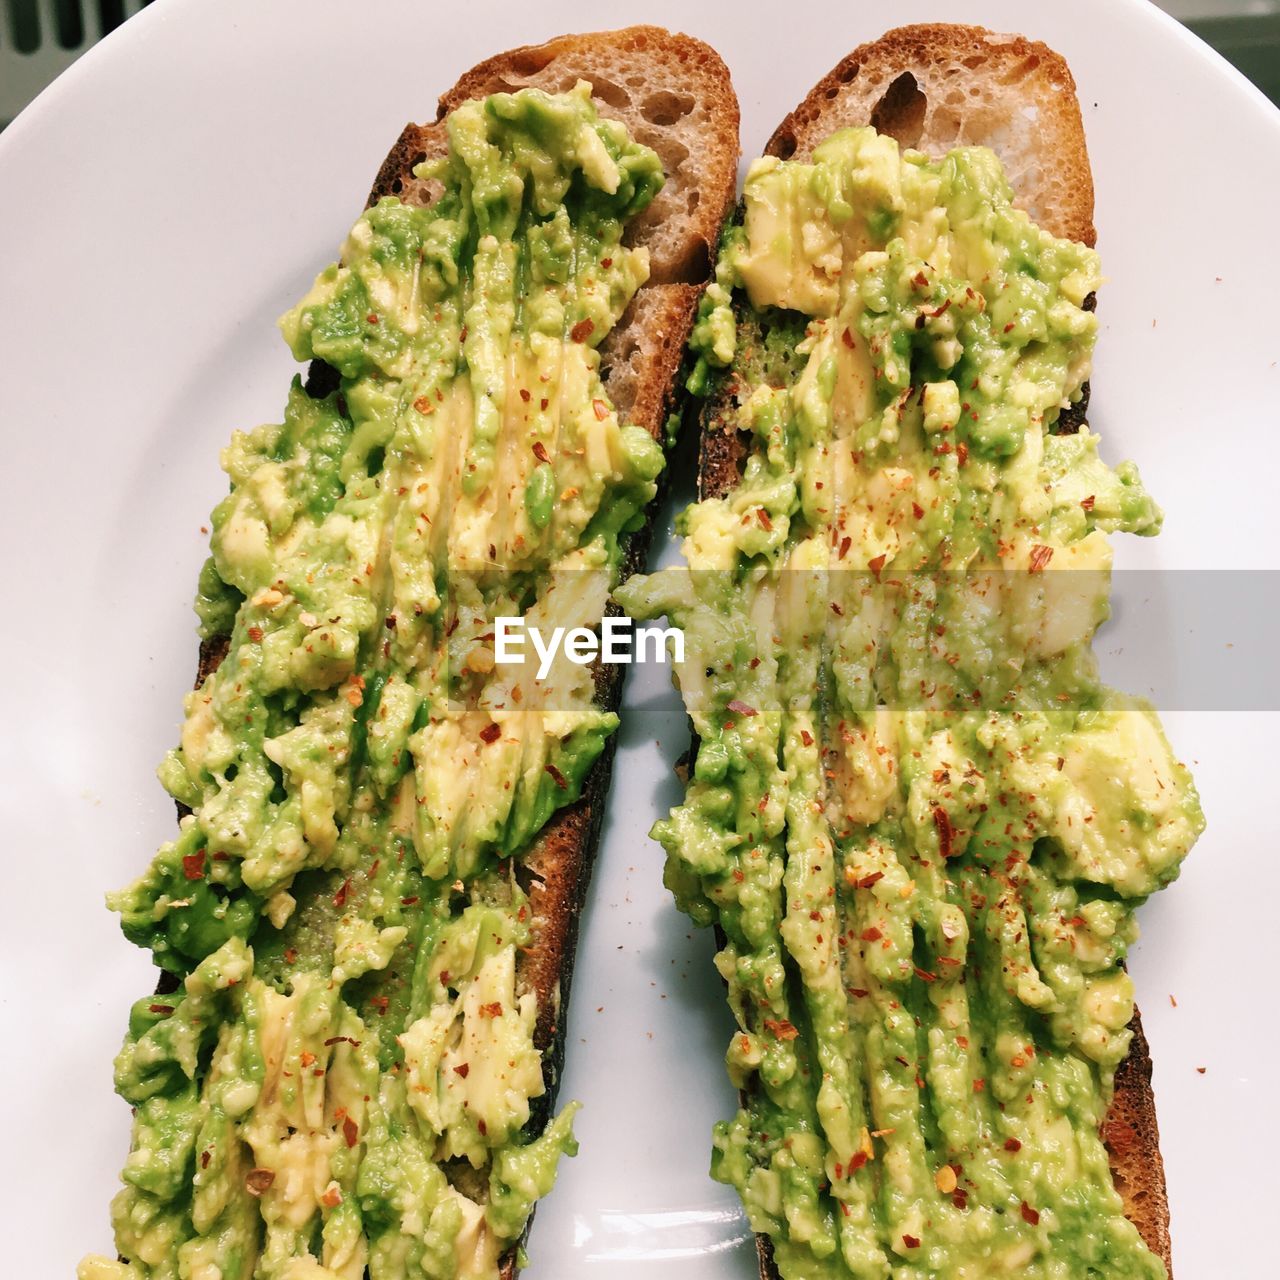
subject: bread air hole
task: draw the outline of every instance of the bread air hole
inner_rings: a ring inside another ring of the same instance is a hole
[[[625,88],[599,74],[589,74],[586,78],[591,82],[593,97],[620,111],[631,103],[631,96]],[[573,89],[580,76],[572,75],[562,78],[558,91],[566,93]]]
[[[513,69],[519,74],[525,76],[532,76],[543,70],[549,63],[554,55],[544,46],[517,50],[509,55],[508,60]]]
[[[903,147],[914,147],[918,145],[923,134],[928,101],[911,72],[904,72],[892,81],[871,112],[870,123],[879,132],[892,137]]]
[[[693,110],[697,100],[691,95],[662,90],[651,94],[645,98],[641,106],[641,112],[645,119],[658,127],[669,127]]]

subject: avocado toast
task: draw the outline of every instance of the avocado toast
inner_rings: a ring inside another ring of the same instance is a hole
[[[698,502],[683,518],[689,571],[631,580],[619,598],[637,616],[667,613],[686,633],[681,686],[698,738],[686,801],[654,830],[668,852],[667,881],[685,911],[718,931],[718,965],[740,1028],[726,1055],[742,1109],[716,1131],[713,1174],[739,1189],[758,1240],[761,1276],[1161,1276],[1169,1265],[1168,1219],[1147,1054],[1123,965],[1137,903],[1172,878],[1203,824],[1193,785],[1164,742],[1152,711],[1099,685],[1089,640],[1106,613],[1107,531],[1157,532],[1160,517],[1131,464],[1104,467],[1084,419],[1096,273],[1090,172],[1072,79],[1063,61],[1042,45],[960,26],[902,28],[846,57],[783,123],[752,170],[694,338],[705,359],[693,381],[704,395]]]
[[[610,588],[643,559],[683,349],[735,181],[738,109],[724,65],[706,45],[643,26],[515,50],[475,67],[441,101],[436,122],[403,131],[341,253],[281,325],[308,378],[293,381],[283,423],[237,434],[223,456],[232,491],[214,512],[212,550],[196,600],[204,639],[181,741],[159,772],[182,809],[180,831],[137,883],[111,897],[130,939],[152,950],[165,979],[133,1008],[116,1084],[135,1112],[133,1144],[112,1213],[120,1260],[85,1259],[82,1280],[191,1276],[312,1278],[513,1276],[535,1201],[550,1189],[559,1155],[572,1152],[572,1105],[553,1117],[576,932],[608,780],[620,671],[560,670],[543,686],[494,664],[491,619],[502,613],[598,624]]]

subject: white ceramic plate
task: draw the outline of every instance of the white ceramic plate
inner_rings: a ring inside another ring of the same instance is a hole
[[[654,20],[710,39],[730,64],[743,105],[743,153],[756,153],[777,121],[842,53],[894,23],[945,17],[1038,36],[1065,54],[1078,81],[1098,191],[1097,220],[1107,273],[1093,415],[1111,457],[1135,456],[1167,512],[1166,533],[1153,545],[1122,544],[1120,564],[1165,568],[1280,567],[1271,469],[1280,432],[1275,218],[1280,207],[1280,115],[1220,59],[1153,8],[1132,0],[869,5],[810,0],[779,29],[780,6],[647,0],[434,6],[403,0],[362,6],[329,0],[165,0],[98,45],[0,137],[0,357],[3,361],[3,768],[3,962],[0,1142],[8,1275],[68,1278],[83,1251],[108,1246],[107,1207],[127,1145],[128,1109],[111,1094],[110,1067],[131,999],[150,989],[148,959],[123,941],[101,895],[135,875],[172,828],[173,812],[151,771],[172,740],[196,652],[189,600],[206,544],[199,528],[225,485],[215,458],[232,429],[278,416],[293,365],[273,323],[335,251],[402,122],[432,116],[436,95],[483,55],[567,30]],[[537,1216],[529,1280],[649,1277],[660,1260],[673,1280],[754,1276],[753,1253],[732,1193],[707,1179],[709,1126],[734,1104],[720,1061],[730,1028],[704,936],[695,937],[660,885],[661,856],[645,829],[677,797],[669,763],[685,744],[685,719],[661,669],[631,680],[609,816],[577,967],[564,1095],[583,1099],[580,1154]],[[1145,938],[1133,965],[1150,1035],[1180,1278],[1258,1277],[1273,1253],[1277,1024],[1274,1012],[1280,715],[1212,709],[1166,717],[1172,739],[1194,765],[1211,825],[1179,883],[1145,909]],[[1135,643],[1161,654],[1182,632],[1137,609]]]

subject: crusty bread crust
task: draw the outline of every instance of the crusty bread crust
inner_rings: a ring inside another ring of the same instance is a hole
[[[1038,224],[1056,235],[1094,245],[1092,175],[1073,77],[1062,57],[1040,42],[963,25],[925,24],[902,27],[854,50],[824,77],[776,130],[765,149],[771,156],[804,158],[834,129],[853,124],[870,124],[907,146],[937,154],[960,145],[988,145],[1000,155],[1018,202]]]
[[[379,169],[366,205],[392,194],[408,203],[429,204],[439,192],[412,173],[417,164],[447,151],[446,115],[466,100],[533,86],[557,93],[588,79],[600,114],[624,121],[633,138],[657,151],[668,177],[661,193],[627,229],[627,243],[650,248],[651,275],[601,349],[603,382],[620,416],[661,440],[667,417],[683,403],[678,373],[721,228],[730,210],[736,185],[739,112],[728,69],[715,51],[698,40],[650,25],[565,37],[499,54],[471,69],[440,99],[435,122],[406,125]],[[617,736],[611,737],[587,776],[580,800],[554,814],[517,870],[530,897],[533,936],[517,961],[520,988],[536,992],[538,1013],[533,1042],[542,1053],[546,1093],[533,1103],[530,1128],[539,1132],[553,1112],[564,1058],[567,1005],[581,912],[598,843]],[[623,577],[643,567],[652,535],[652,516],[624,541]],[[623,667],[609,664],[595,669],[597,703],[609,711],[620,703]],[[201,645],[197,686],[220,664],[227,650],[226,637],[214,637]],[[337,382],[329,367],[314,361],[307,380],[308,389],[319,395]],[[501,1280],[513,1280],[519,1268],[516,1248],[502,1258]]]
[[[1005,165],[1017,202],[1052,233],[1094,245],[1092,177],[1074,82],[1064,60],[1045,45],[1016,36],[996,35],[976,27],[933,24],[899,28],[853,51],[825,76],[773,133],[765,152],[783,159],[808,157],[816,145],[840,127],[872,124],[901,143],[937,155],[956,145],[990,145]],[[1116,1075],[1114,1097],[1102,1129],[1115,1181],[1128,1217],[1171,1272],[1168,1199],[1160,1151],[1148,1045],[1135,1010],[1131,1050]],[[738,483],[749,445],[734,429],[732,378],[724,378],[702,410],[698,486],[700,497],[723,496]],[[778,1280],[768,1237],[756,1239],[762,1280]],[[759,331],[753,315],[739,309],[739,339],[749,344]]]

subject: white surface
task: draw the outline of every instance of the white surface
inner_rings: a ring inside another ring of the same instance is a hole
[[[2,511],[4,652],[2,1001],[6,1274],[68,1278],[79,1255],[108,1246],[107,1206],[127,1144],[128,1109],[111,1094],[110,1067],[130,1000],[150,988],[148,959],[123,941],[101,895],[139,872],[174,820],[151,770],[173,739],[196,648],[189,602],[206,543],[199,528],[224,486],[215,456],[232,429],[277,417],[293,365],[272,324],[335,252],[381,158],[406,119],[430,117],[436,95],[482,55],[569,29],[652,20],[707,36],[729,62],[743,103],[743,152],[757,152],[775,123],[842,53],[894,23],[944,16],[1037,35],[1065,53],[1078,80],[1095,171],[1106,286],[1093,415],[1111,457],[1136,456],[1169,517],[1155,545],[1123,544],[1121,564],[1277,567],[1272,467],[1280,425],[1273,218],[1280,203],[1280,116],[1234,72],[1164,15],[1134,0],[1028,6],[1011,2],[876,5],[810,0],[779,55],[776,4],[650,2],[455,6],[445,11],[410,0],[368,6],[313,0],[165,0],[95,47],[0,138],[0,340],[6,493]],[[661,853],[644,832],[675,795],[669,763],[685,743],[684,716],[659,669],[632,679],[607,830],[578,962],[564,1097],[582,1097],[581,1150],[538,1215],[529,1280],[634,1280],[664,1261],[673,1280],[727,1280],[755,1274],[734,1196],[706,1178],[710,1124],[734,1105],[720,1060],[729,1029],[705,936],[695,937],[660,885]],[[1145,910],[1146,940],[1133,963],[1152,1043],[1179,1280],[1261,1276],[1273,1213],[1277,1113],[1274,920],[1280,885],[1274,755],[1280,716],[1202,714],[1169,717],[1172,739],[1194,764],[1211,825],[1180,882]]]

